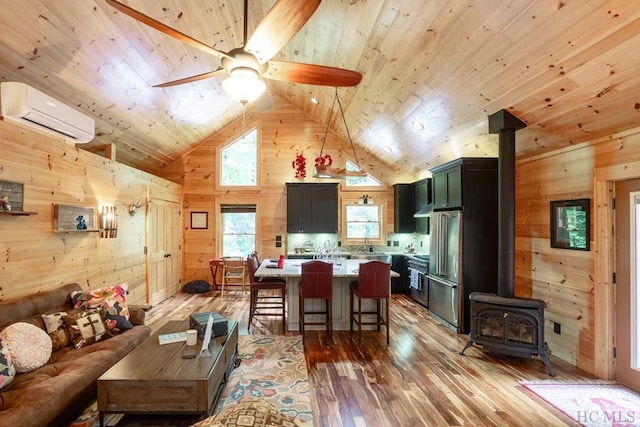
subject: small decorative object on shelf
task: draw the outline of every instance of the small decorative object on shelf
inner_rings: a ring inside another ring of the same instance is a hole
[[[295,177],[296,179],[300,179],[306,177],[306,159],[303,154],[304,153],[297,153],[295,159],[292,163],[292,167],[295,171]]]
[[[86,220],[85,219],[83,215],[80,215],[76,217],[77,224],[76,227],[77,230],[86,230],[87,228]]]
[[[0,210],[5,211],[11,211],[11,205],[9,201],[8,194],[7,196],[6,194],[2,196],[0,200]]]

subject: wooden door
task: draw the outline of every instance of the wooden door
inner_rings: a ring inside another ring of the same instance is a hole
[[[638,317],[640,310],[640,179],[621,181],[616,183],[615,235],[616,245],[615,255],[616,261],[615,308],[616,336],[615,340],[616,356],[616,378],[619,382],[636,391],[640,392],[640,321]]]
[[[181,279],[180,275],[182,262],[181,251],[182,223],[180,207],[178,203],[155,199],[149,204],[147,254],[148,276],[148,303],[155,305],[163,301],[170,296],[180,291],[181,285]]]

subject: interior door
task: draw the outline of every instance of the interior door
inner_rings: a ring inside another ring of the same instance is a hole
[[[179,203],[154,199],[149,205],[148,215],[148,250],[147,254],[148,276],[148,303],[154,306],[180,290],[181,280],[180,276],[181,266],[181,237],[182,223]]]
[[[615,192],[616,200],[615,218],[616,262],[615,308],[616,316],[616,378],[619,382],[636,391],[640,392],[640,179],[616,182]]]

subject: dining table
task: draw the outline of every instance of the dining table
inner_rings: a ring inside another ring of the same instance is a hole
[[[350,330],[349,318],[350,310],[349,306],[350,288],[350,283],[358,278],[360,264],[372,261],[365,259],[321,260],[333,263],[333,279],[332,312],[334,330]],[[277,277],[286,279],[286,318],[288,330],[299,330],[299,305],[298,290],[299,282],[302,276],[302,263],[312,261],[301,259],[285,259],[283,267],[278,269],[278,259],[264,259],[255,273],[255,277]],[[324,300],[305,300],[305,311],[320,311],[324,305]],[[369,299],[363,299],[362,304],[363,311],[375,310],[375,300]],[[309,319],[320,320],[322,315],[309,315]],[[322,326],[310,325],[304,329],[322,329]],[[399,277],[399,273],[392,270],[389,277]],[[375,329],[375,325],[362,327],[364,329]]]

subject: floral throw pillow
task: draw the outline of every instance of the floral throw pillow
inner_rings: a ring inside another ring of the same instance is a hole
[[[22,373],[29,372],[45,365],[51,356],[52,352],[52,342],[47,333],[42,329],[32,324],[24,322],[17,322],[10,325],[0,332],[0,336],[8,348],[16,373]]]
[[[14,378],[16,373],[8,347],[4,343],[3,337],[0,337],[0,390],[1,390],[12,382]]]
[[[124,331],[132,328],[133,326],[129,319],[130,315],[126,299],[128,287],[128,283],[124,283],[113,286],[104,287],[93,290],[83,291],[74,291],[71,295],[74,308],[94,309],[98,308],[103,311],[107,328],[110,332]]]
[[[71,338],[63,318],[68,314],[65,312],[56,312],[58,313],[46,314],[41,315],[47,332],[51,338],[52,342],[52,351],[54,352],[59,350],[62,348],[72,345]]]
[[[79,309],[74,309],[66,313],[68,314],[63,317],[66,327],[69,332],[73,346],[78,349],[109,337],[105,323],[101,315],[100,310],[96,309],[91,310]]]

